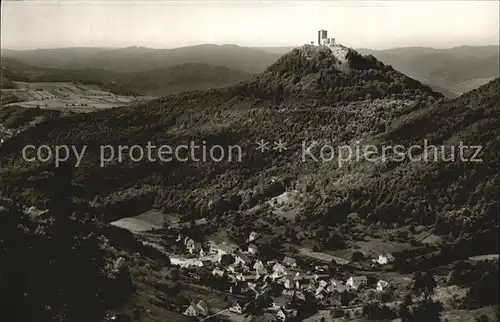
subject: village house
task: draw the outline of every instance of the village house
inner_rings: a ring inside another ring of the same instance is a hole
[[[380,280],[377,282],[376,289],[379,292],[381,292],[389,286],[389,283],[388,282],[383,280]]]
[[[219,256],[221,256],[225,254],[231,254],[235,251],[235,247],[225,243],[218,244],[212,241],[208,241],[208,252],[213,255],[216,254]]]
[[[286,289],[292,289],[297,288],[295,289],[300,289],[302,284],[304,280],[298,271],[296,274],[290,273],[287,274],[277,281],[278,283],[283,284]]]
[[[243,313],[243,309],[240,304],[236,301],[237,302],[234,302],[232,306],[229,309],[229,311],[234,313],[241,314]]]
[[[296,260],[290,257],[286,256],[285,256],[282,262],[283,265],[287,267],[297,267]]]
[[[394,258],[392,254],[386,253],[388,254],[379,254],[379,257],[376,259],[372,259],[373,262],[378,264],[381,265],[385,265],[393,262],[394,260]]]
[[[317,290],[316,286],[312,283],[311,283],[304,287],[304,289],[305,291],[313,294],[316,294],[316,290]]]
[[[272,273],[271,277],[274,279],[280,278],[284,276],[286,274],[286,270],[284,266],[279,263],[276,263],[272,268],[273,273]]]
[[[327,288],[328,291],[332,293],[335,292],[341,293],[348,288],[347,287],[347,286],[342,283],[344,282],[333,279],[332,279],[329,284]]]
[[[247,237],[247,242],[251,242],[257,239],[258,235],[255,231],[252,231],[249,235],[248,239]]]
[[[292,277],[285,277],[280,281],[283,281],[283,284],[286,289],[292,289],[296,286]]]
[[[184,311],[183,315],[196,317],[198,316],[198,312],[194,303],[193,303],[188,306],[188,308]]]
[[[365,285],[367,284],[367,280],[368,281],[366,276],[352,276],[346,281],[346,285],[350,286],[353,289],[357,290],[360,286]]]
[[[196,317],[203,316],[207,316],[209,312],[207,303],[203,300],[200,300],[197,304],[191,303],[189,307],[184,311],[183,315]]]
[[[222,276],[224,275],[224,271],[216,268],[215,267],[212,271],[212,275],[217,276]]]
[[[235,256],[235,261],[232,265],[236,266],[240,266],[242,267],[246,266],[246,264],[250,262],[249,258],[241,254],[239,254]]]
[[[300,300],[305,301],[305,296],[303,292],[299,291],[295,291],[294,294],[294,295],[296,298],[296,299]]]
[[[298,290],[299,289],[303,288],[306,284],[310,283],[310,280],[305,278],[298,272],[297,272],[294,277],[295,286]]]
[[[258,250],[256,245],[252,243],[247,246],[247,253],[254,255],[256,254]]]
[[[324,298],[325,288],[320,286],[320,287],[317,288],[315,294],[315,298],[318,299],[322,299]]]
[[[328,266],[315,266],[314,269],[315,272],[320,273],[324,273],[328,271]]]
[[[288,313],[282,308],[278,309],[278,310],[276,314],[276,317],[278,321],[285,322],[288,318]]]
[[[324,288],[329,284],[324,280],[319,280],[318,285],[319,288]]]
[[[256,283],[248,282],[247,285],[248,285],[248,289],[252,290],[256,293],[258,293],[256,289],[257,285]]]
[[[208,315],[209,311],[208,310],[208,305],[205,300],[200,300],[196,305],[196,307],[198,310],[201,316],[205,316]]]
[[[258,260],[254,263],[253,268],[256,272],[257,275],[263,275],[268,273],[267,269],[265,267],[262,262],[263,261]]]
[[[268,308],[268,310],[272,311],[276,311],[282,308],[283,309],[287,308],[288,302],[287,298],[283,296],[280,296],[275,298],[274,299],[271,307]]]

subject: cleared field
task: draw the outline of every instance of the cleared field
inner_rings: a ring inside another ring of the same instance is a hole
[[[311,249],[303,247],[304,248],[299,248],[299,254],[305,256],[322,261],[329,263],[333,261],[334,259],[337,264],[343,265],[348,264],[349,260],[331,255],[323,252],[316,252],[311,250]]]
[[[58,109],[67,110],[75,112],[90,112],[97,109],[105,109],[119,106],[132,105],[157,98],[150,96],[130,96],[118,95],[102,90],[96,85],[85,85],[68,82],[13,82],[19,87],[15,89],[3,89],[2,92],[13,95],[19,98],[22,102],[7,104],[5,105],[16,105],[29,108],[32,107],[38,107],[48,109]]]
[[[164,221],[164,214],[161,212],[153,209],[134,217],[127,217],[113,222],[110,224],[124,229],[126,229],[132,232],[144,232],[162,228]]]

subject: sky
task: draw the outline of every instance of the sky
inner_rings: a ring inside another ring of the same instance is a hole
[[[283,0],[267,1],[196,1],[72,0],[49,1],[39,0],[5,1],[1,3],[1,47],[12,49],[54,48],[61,47],[118,47],[139,46],[157,48],[171,48],[209,43],[220,44],[235,44],[243,46],[296,46],[315,40],[319,29],[324,29],[339,42],[350,47],[380,49],[413,46],[444,48],[465,45],[499,45],[499,1],[451,1],[447,0],[437,1],[426,0],[410,1],[290,1]]]

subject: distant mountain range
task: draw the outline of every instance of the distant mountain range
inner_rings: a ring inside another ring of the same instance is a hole
[[[383,62],[391,65],[396,69],[431,86],[436,90],[440,91],[447,96],[456,96],[478,87],[499,76],[500,76],[500,55],[498,46],[462,46],[448,49],[438,49],[423,47],[416,47],[398,48],[378,51],[369,49],[359,49],[358,51],[363,54],[371,54]]]
[[[90,78],[94,78],[95,70],[105,70],[113,72],[142,72],[160,69],[164,71],[149,72],[153,79],[149,83],[159,79],[161,74],[176,75],[181,71],[187,71],[191,78],[196,74],[201,77],[202,89],[211,85],[205,81],[210,74],[218,79],[216,86],[246,78],[248,75],[262,72],[282,55],[290,51],[295,47],[243,47],[235,45],[219,45],[206,44],[172,49],[154,49],[142,47],[110,48],[69,48],[26,50],[2,50],[2,57],[13,58],[18,61],[18,65],[22,63],[43,68],[74,70],[88,70],[73,74],[66,70],[65,77],[71,75],[79,77],[88,72]],[[357,49],[361,54],[372,55],[385,64],[391,65],[397,70],[427,85],[449,97],[454,97],[486,83],[500,74],[499,59],[499,46],[462,46],[448,49],[438,49],[423,47],[408,47],[383,50]],[[225,67],[231,70],[203,67],[199,64],[205,64]],[[167,68],[185,64],[193,64],[180,69],[167,71]],[[101,71],[103,78],[116,77]],[[170,84],[172,88],[184,88],[176,85]],[[228,76],[228,82],[219,80]],[[141,80],[146,74],[137,75]],[[199,68],[204,69],[195,72]]]
[[[37,67],[67,69],[103,69],[121,72],[133,72],[159,69],[187,63],[201,63],[226,67],[250,73],[257,73],[262,71],[276,60],[280,55],[267,52],[263,50],[231,45],[217,45],[207,44],[195,46],[170,49],[155,49],[140,47],[128,47],[119,49],[113,48],[70,48],[25,50],[21,51],[15,50],[2,50],[2,56],[16,59],[20,61]]]

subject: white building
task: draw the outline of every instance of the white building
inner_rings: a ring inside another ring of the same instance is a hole
[[[281,308],[277,311],[276,316],[277,320],[278,320],[283,322],[287,320],[288,316],[287,312],[282,308]]]
[[[367,277],[365,276],[352,276],[346,281],[346,285],[350,286],[353,289],[357,290],[359,287],[367,284]]]
[[[238,314],[242,314],[243,309],[242,309],[241,305],[237,302],[235,302],[229,309],[230,312],[233,312]]]
[[[214,268],[212,272],[212,275],[217,276],[222,276],[224,275],[224,271],[220,270],[221,269]]]
[[[253,255],[257,253],[257,246],[254,244],[249,244],[247,250],[248,253]]]
[[[394,260],[394,256],[393,258],[392,254],[380,254],[378,258],[376,259],[372,259],[372,261],[379,264],[380,265],[385,265],[393,262]]]
[[[347,289],[347,286],[342,283],[344,282],[332,279],[327,287],[327,291],[331,293],[336,292],[342,293],[343,291]]]
[[[257,240],[258,234],[254,231],[252,231],[249,235],[248,240],[247,238],[247,242],[251,242],[255,240],[256,238]]]
[[[285,275],[286,274],[286,270],[284,266],[278,263],[276,263],[272,268],[273,272],[271,277],[274,279],[279,278]]]
[[[379,292],[381,292],[388,287],[389,287],[389,283],[388,282],[383,280],[379,280],[377,283],[376,290]]]
[[[200,300],[196,305],[196,307],[200,315],[204,316],[208,315],[209,311],[208,310],[208,305],[204,300]]]
[[[282,264],[288,267],[295,267],[297,266],[296,261],[295,259],[287,256],[285,256],[282,262]]]
[[[266,268],[264,266],[262,262],[263,261],[257,260],[253,266],[254,271],[255,270],[258,275],[263,275],[268,273]]]
[[[198,316],[198,311],[196,309],[194,304],[192,304],[184,311],[183,315],[190,316]]]

